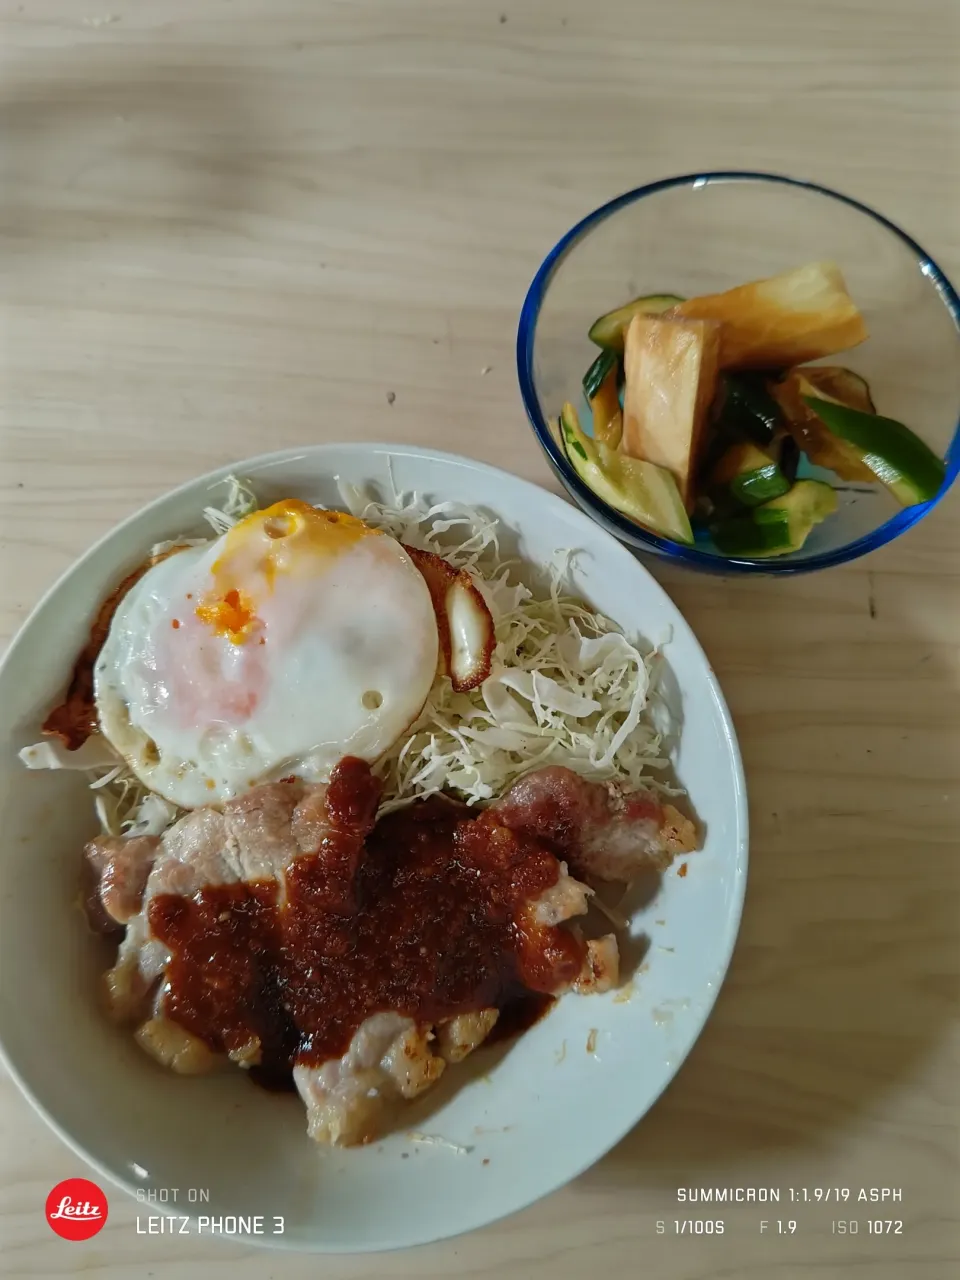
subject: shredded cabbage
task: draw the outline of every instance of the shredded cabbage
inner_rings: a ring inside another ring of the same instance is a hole
[[[340,483],[342,504],[353,514],[411,546],[442,555],[454,566],[470,570],[492,614],[496,641],[490,675],[479,689],[457,694],[446,676],[438,676],[421,714],[408,733],[375,768],[385,785],[381,813],[444,790],[472,805],[484,805],[521,776],[540,766],[560,764],[597,780],[617,779],[632,787],[646,785],[671,793],[675,789],[649,777],[646,771],[666,768],[660,737],[648,713],[659,651],[626,636],[612,620],[591,610],[564,590],[572,552],[558,553],[539,591],[521,579],[521,571],[532,583],[537,572],[501,556],[498,519],[477,509],[452,500],[431,505],[416,494],[393,493],[386,500],[372,490]],[[98,818],[105,834],[159,834],[184,812],[146,788],[122,760],[107,760],[88,768]],[[203,516],[218,537],[258,506],[250,485],[230,476],[223,507],[205,506]],[[197,545],[207,540],[180,538],[161,546]],[[59,755],[47,765],[32,757],[32,767],[65,767]],[[110,747],[98,738],[98,750]]]
[[[472,805],[490,801],[523,774],[541,766],[559,764],[597,780],[618,779],[633,787],[652,784],[645,771],[666,768],[660,736],[646,715],[658,652],[628,638],[616,624],[564,592],[571,553],[563,553],[547,570],[547,582],[539,594],[519,578],[520,563],[501,558],[497,518],[452,500],[431,505],[415,494],[397,495],[385,502],[372,491],[340,484],[341,497],[351,513],[416,548],[440,554],[456,566],[471,570],[494,618],[496,643],[490,676],[478,690],[457,694],[446,677],[438,678],[412,731],[376,767],[385,784],[383,812],[444,789]]]
[[[228,488],[227,495],[222,507],[206,506],[203,511],[204,518],[218,537],[226,532],[243,518],[257,509],[259,504],[255,494],[248,484],[234,476],[229,476],[226,481]]]
[[[95,794],[95,808],[103,834],[132,836],[159,835],[184,812],[169,801],[146,788],[123,761],[110,771],[92,780],[90,785]]]

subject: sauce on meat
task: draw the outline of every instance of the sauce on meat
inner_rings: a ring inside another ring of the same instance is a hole
[[[498,1020],[483,1043],[487,1045],[504,1042],[524,1032],[541,1020],[553,1006],[557,997],[540,993],[524,992],[510,999],[501,1010]]]
[[[567,928],[538,924],[526,907],[558,880],[559,864],[536,840],[517,835],[453,802],[434,797],[382,818],[363,844],[350,831],[350,815],[361,813],[375,782],[362,762],[346,759],[335,770],[327,798],[328,811],[344,816],[316,853],[298,858],[286,872],[287,898],[274,881],[209,887],[190,898],[159,894],[149,905],[150,931],[171,949],[165,1012],[216,1050],[236,1050],[258,1037],[263,1053],[254,1073],[269,1087],[283,1087],[295,1062],[314,1066],[343,1055],[362,1020],[377,1012],[395,1010],[420,1023],[435,1024],[462,1012],[508,1006],[521,993],[526,1026],[544,1011],[550,999],[539,996],[575,979],[582,967],[586,944]],[[499,1038],[511,1031],[508,1017]]]

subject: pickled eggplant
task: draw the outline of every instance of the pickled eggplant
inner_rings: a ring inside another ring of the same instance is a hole
[[[666,315],[718,321],[723,325],[720,364],[723,369],[769,369],[782,368],[823,358],[855,346],[867,339],[868,332],[862,316],[847,291],[841,271],[833,262],[815,262],[771,278],[746,284],[719,294],[696,297],[675,306]]]

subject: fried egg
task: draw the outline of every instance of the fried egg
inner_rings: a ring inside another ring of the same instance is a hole
[[[438,670],[438,626],[429,589],[407,552],[392,538],[343,513],[319,510],[297,500],[286,500],[248,516],[215,542],[170,553],[141,577],[120,602],[96,664],[93,686],[101,731],[146,786],[186,809],[225,801],[264,781],[295,775],[310,781],[325,781],[338,760],[348,754],[374,763],[418,717]]]

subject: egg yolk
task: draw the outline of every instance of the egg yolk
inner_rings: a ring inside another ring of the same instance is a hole
[[[276,576],[308,577],[320,572],[324,565],[363,538],[383,535],[357,518],[341,512],[320,510],[296,499],[285,499],[242,519],[225,535],[222,553],[212,566],[213,589],[196,605],[195,615],[216,634],[227,637],[233,644],[242,644],[263,627],[257,615],[257,599],[273,591]]]
[[[253,629],[256,621],[255,611],[246,596],[237,589],[229,589],[221,598],[207,600],[198,605],[195,612],[200,620],[210,626],[216,634],[225,636],[235,644],[241,644],[246,640]]]

